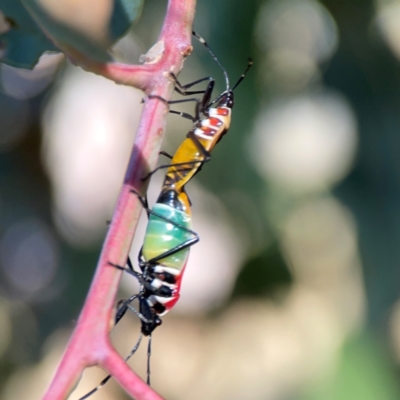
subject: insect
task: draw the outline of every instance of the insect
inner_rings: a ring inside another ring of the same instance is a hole
[[[140,284],[140,291],[126,300],[120,301],[118,307],[115,320],[117,324],[129,309],[141,319],[141,332],[135,345],[124,361],[128,361],[137,350],[141,342],[143,335],[149,337],[148,345],[147,370],[147,383],[150,384],[151,335],[154,329],[162,323],[161,316],[171,309],[178,300],[183,272],[185,268],[189,253],[189,247],[198,242],[200,237],[191,229],[191,211],[189,199],[184,190],[179,193],[173,190],[161,194],[152,209],[148,208],[147,200],[134,190],[133,192],[137,195],[148,215],[149,220],[143,245],[138,258],[138,262],[141,272],[135,271],[129,257],[127,261],[128,269],[109,262],[111,266],[125,271],[137,278]],[[85,400],[107,383],[112,375],[108,375],[98,386],[78,400]],[[139,302],[139,312],[131,304],[136,298]]]
[[[178,302],[182,277],[189,254],[189,248],[199,241],[199,237],[191,228],[191,206],[185,190],[177,191],[173,189],[166,191],[162,191],[157,201],[150,211],[147,200],[141,197],[138,193],[134,192],[139,198],[147,212],[149,220],[143,244],[138,257],[138,262],[141,272],[140,276],[134,271],[131,264],[124,270],[137,277],[142,287],[142,293],[139,298],[140,312],[143,317],[141,332],[147,337],[161,322],[160,317],[172,308]]]
[[[234,100],[233,92],[241,82],[252,65],[253,61],[249,60],[247,67],[234,86],[230,88],[228,74],[203,38],[193,31],[193,34],[206,48],[222,70],[225,76],[226,90],[213,100],[211,98],[215,82],[210,76],[182,86],[173,74],[176,90],[183,95],[203,93],[203,98],[171,101],[166,103],[173,104],[196,100],[195,116],[173,110],[171,112],[193,121],[193,127],[172,158],[171,164],[159,166],[142,179],[146,180],[159,169],[167,168],[160,195],[152,209],[148,207],[147,200],[134,190],[131,191],[138,197],[146,211],[149,219],[143,245],[138,257],[140,272],[135,271],[129,257],[127,262],[128,269],[111,263],[114,267],[124,270],[137,278],[140,284],[140,292],[119,303],[116,319],[116,324],[129,309],[141,319],[141,331],[138,341],[126,359],[127,360],[133,355],[139,346],[143,335],[149,337],[147,371],[147,381],[150,385],[151,335],[155,328],[161,324],[161,317],[175,305],[179,298],[182,277],[185,269],[191,246],[199,241],[199,237],[191,228],[191,208],[190,201],[185,191],[185,186],[201,168],[204,163],[210,160],[210,153],[229,128]],[[191,87],[205,80],[210,80],[205,91],[188,91]],[[104,385],[112,376],[107,376],[97,387],[79,400],[84,400]],[[136,298],[139,302],[139,312],[131,304]],[[149,98],[157,98],[165,102],[161,97],[149,95]]]
[[[202,37],[193,31],[193,34],[206,48],[222,70],[225,78],[226,88],[218,97],[211,101],[211,98],[214,87],[215,81],[210,77],[203,78],[183,86],[179,82],[175,76],[171,75],[175,83],[175,87],[180,94],[185,95],[205,92],[201,100],[195,99],[178,100],[166,102],[169,104],[181,103],[187,101],[197,101],[194,118],[188,114],[179,112],[172,110],[170,112],[180,115],[193,121],[193,127],[172,158],[171,164],[165,165],[161,165],[147,175],[144,179],[146,179],[157,171],[164,168],[168,168],[166,174],[163,185],[162,191],[166,191],[172,188],[179,191],[192,179],[194,175],[200,171],[202,166],[205,162],[209,161],[211,157],[210,153],[216,145],[228,131],[231,123],[231,114],[234,103],[234,94],[233,92],[242,81],[253,63],[250,58],[247,67],[234,86],[230,88],[229,78],[227,72],[214,54],[209,46]],[[205,91],[187,91],[187,89],[205,80],[210,81]],[[165,100],[157,96],[149,96],[151,97]]]

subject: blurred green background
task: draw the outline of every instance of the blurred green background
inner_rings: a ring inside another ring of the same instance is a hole
[[[213,159],[187,188],[193,203],[194,226],[202,240],[193,248],[183,283],[181,300],[154,335],[152,377],[154,388],[167,399],[266,400],[400,400],[399,370],[400,350],[400,2],[396,0],[354,1],[277,0],[273,1],[203,0],[198,3],[194,27],[208,42],[235,83],[251,55],[255,65],[236,92],[231,130],[213,152]],[[45,55],[32,73],[1,66],[0,134],[0,399],[39,398],[54,373],[87,293],[105,232],[124,174],[140,114],[142,92],[120,86],[65,63],[58,55]],[[141,18],[114,48],[116,59],[133,63],[155,43],[164,17],[166,1],[147,0]],[[217,93],[225,89],[222,73],[203,47],[193,39],[194,50],[179,78],[182,84],[210,74],[217,79]],[[136,339],[140,327],[134,316],[127,316],[113,335],[117,346],[125,355]],[[164,149],[173,152],[190,128],[189,122],[170,115]],[[90,370],[71,399],[76,399],[97,384],[105,373]],[[92,399],[128,398],[113,382]],[[145,345],[133,361],[134,370],[145,376]],[[135,260],[147,221],[143,217],[131,253]],[[121,298],[135,292],[133,279],[125,278],[121,286]],[[150,202],[156,198],[162,176],[155,176],[149,189]]]

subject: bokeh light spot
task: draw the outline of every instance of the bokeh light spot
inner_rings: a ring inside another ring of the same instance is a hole
[[[261,10],[256,31],[259,45],[266,51],[288,50],[308,56],[317,62],[323,61],[330,57],[336,48],[338,41],[338,33],[336,25],[329,11],[319,2],[312,0],[274,0],[276,1],[267,2]]]
[[[378,11],[376,17],[376,21],[377,25],[382,37],[393,54],[400,60],[400,26],[399,22],[400,18],[400,3],[396,1],[392,2],[383,2],[378,4]]]
[[[20,221],[9,228],[3,236],[0,242],[0,254],[1,268],[8,282],[8,289],[19,297],[28,298],[39,296],[40,291],[45,290],[46,286],[50,284],[57,270],[58,264],[58,249],[55,241],[51,233],[45,224],[38,220],[29,219]]]
[[[71,67],[46,107],[43,122],[44,128],[43,155],[45,166],[53,186],[53,216],[59,232],[71,245],[82,248],[92,245],[103,236],[106,229],[106,221],[110,219],[117,195],[123,181],[134,139],[134,134],[142,108],[141,101],[142,96],[140,92],[132,88],[116,84],[104,78]]]
[[[265,178],[294,191],[309,191],[329,187],[344,177],[348,172],[353,161],[357,143],[356,119],[348,103],[341,96],[329,92],[305,96],[301,96],[284,102],[280,102],[264,109],[259,116],[254,136],[250,146],[251,158],[259,171]]]

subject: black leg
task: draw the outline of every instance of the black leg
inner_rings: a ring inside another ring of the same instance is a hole
[[[187,119],[193,122],[194,122],[196,121],[195,117],[190,114],[185,112],[181,112],[174,110],[172,110],[168,111],[172,114],[175,114],[180,116],[185,119]]]
[[[206,81],[214,81],[214,79],[210,76],[205,77],[189,83],[184,85],[181,84],[177,78],[172,72],[170,75],[174,81],[175,85],[175,91],[184,96],[189,95],[197,94],[201,94],[205,93],[207,89],[203,90],[195,91],[191,91],[185,90],[199,83]]]
[[[125,268],[115,264],[110,263],[108,264],[127,273],[135,277],[143,288],[151,292],[156,296],[169,297],[173,294],[169,287],[162,287],[162,286],[158,289],[154,289],[149,282],[142,278],[144,276],[129,268]],[[141,293],[133,295],[129,298],[125,300],[121,300],[118,302],[115,323],[116,325],[125,314],[127,310],[133,308],[130,303],[141,296],[142,291]],[[140,314],[140,316],[135,308],[134,314],[135,313],[143,320],[148,323],[148,320]],[[144,263],[147,265],[149,263],[139,261],[140,265]]]
[[[192,122],[198,121],[204,113],[207,108],[208,108],[212,94],[215,83],[216,82],[212,79],[211,79],[206,89],[200,93],[203,93],[203,98],[202,96],[201,100],[194,98],[179,100],[174,100],[169,102],[169,104],[175,104],[182,103],[190,101],[195,101],[196,103],[195,112],[195,116],[192,120],[194,121]],[[185,93],[180,93],[183,94],[197,94],[194,92],[187,92]]]
[[[179,82],[173,74],[176,84],[175,88],[180,94],[185,95],[199,94],[203,94],[203,96],[200,100],[196,98],[183,99],[179,100],[172,100],[168,101],[160,96],[156,95],[148,95],[148,98],[152,99],[153,98],[158,99],[168,105],[174,104],[178,104],[192,101],[196,102],[196,113],[195,117],[189,118],[189,114],[183,113],[181,114],[186,114],[186,116],[182,115],[184,118],[191,119],[195,121],[199,120],[204,111],[209,107],[211,98],[215,83],[215,80],[210,77],[204,78],[183,86]],[[208,86],[205,90],[192,92],[184,90],[186,87],[190,87],[195,84],[196,84],[205,80],[209,80]],[[182,113],[170,111],[171,112],[179,115]],[[178,87],[183,88],[182,92]],[[212,104],[216,101],[214,100]]]
[[[177,227],[185,231],[194,235],[194,236],[198,236],[197,233],[183,226],[176,223],[177,222],[172,221],[166,217],[161,215],[156,212],[155,212],[147,207],[146,210],[148,213],[153,215],[167,222],[172,224]],[[133,189],[131,189],[131,192],[136,194],[140,199],[141,195]]]
[[[161,101],[167,105],[169,109],[170,104],[176,104],[190,102],[195,102],[199,104],[200,100],[196,98],[192,98],[179,100],[169,100],[169,101],[160,96],[156,95],[151,95],[146,96],[150,99],[157,99]],[[195,121],[195,117],[194,117],[187,113],[174,110],[169,110],[169,114],[170,113],[179,115],[184,118],[193,121],[191,122]],[[196,95],[197,92],[192,93]],[[204,94],[204,91],[200,92]]]
[[[127,310],[129,309],[135,313],[140,319],[147,323],[151,322],[130,305],[131,302],[137,298],[140,298],[140,293],[132,296],[126,300],[120,300],[118,303],[116,317],[116,325],[123,316],[124,316]],[[143,288],[155,295],[163,297],[168,297],[172,296],[172,291],[169,287],[163,286],[157,289],[153,288],[150,283],[142,279],[141,275],[139,280],[139,282]],[[130,270],[122,267],[116,266],[116,267],[137,278],[137,274]],[[143,262],[147,265],[149,263]]]
[[[207,162],[210,160],[211,156],[211,154],[207,151],[193,131],[190,131],[187,135],[187,137],[191,139],[195,145],[198,151],[202,154],[203,158],[201,161],[202,163]]]
[[[135,194],[138,198],[142,206],[145,210],[147,214],[148,217],[150,215],[148,214],[152,211],[151,210],[148,205],[148,202],[147,197],[144,197],[138,192],[134,189],[131,189],[130,191]]]
[[[149,99],[157,99],[161,101],[167,105],[168,106],[172,104],[177,104],[191,102],[199,102],[200,100],[196,98],[192,98],[176,100],[167,100],[160,96],[156,95],[151,95],[151,94],[147,96]],[[204,93],[203,91],[202,93]]]
[[[174,157],[168,153],[164,151],[160,151],[159,154],[159,155],[163,155],[170,159],[171,159]]]
[[[146,264],[155,264],[159,261],[180,251],[185,249],[186,248],[190,247],[195,244],[200,240],[199,236],[196,233],[196,236],[183,242],[182,243],[167,251],[147,261]]]
[[[173,167],[182,166],[190,166],[190,165],[194,166],[197,164],[201,164],[197,167],[200,168],[203,163],[210,161],[211,155],[204,147],[196,136],[193,131],[190,131],[187,136],[187,137],[191,139],[195,145],[197,149],[201,154],[203,158],[200,160],[195,160],[178,163],[167,164],[156,167],[153,171],[150,172],[141,180],[144,181],[150,178],[153,174],[162,169]],[[188,168],[189,172],[192,168]]]
[[[176,227],[181,229],[195,236],[198,236],[197,233],[173,221],[172,221],[166,217],[163,216],[151,210],[150,209],[150,214],[151,214],[169,223],[170,223]]]
[[[138,294],[134,294],[136,295],[133,295],[126,300],[121,300],[118,302],[116,315],[115,320],[115,325],[120,321],[125,314],[128,309],[128,304],[129,304],[137,298],[140,296]],[[125,271],[129,271],[131,270],[127,270]]]
[[[156,167],[153,171],[149,172],[143,179],[142,177],[142,181],[145,181],[150,178],[153,174],[162,169],[173,167],[182,166],[189,166],[198,164],[202,164],[205,160],[201,160],[197,161],[190,161],[178,163],[167,164]],[[183,171],[187,170],[189,171],[194,167],[190,167],[181,169]]]
[[[127,262],[128,266],[130,270],[134,271],[134,269],[131,261],[129,256],[128,255]]]
[[[134,270],[131,263],[130,264],[130,259],[128,257],[129,261],[129,264],[128,262],[129,267],[127,268],[125,268],[116,264],[109,262],[108,263],[109,265],[121,270],[125,271],[129,271],[130,274],[134,276],[140,281],[141,277],[142,279],[142,274],[139,273]]]
[[[151,348],[152,334],[150,334],[149,337],[148,341],[147,358],[147,385],[151,386],[150,385],[150,366],[151,352]]]
[[[202,98],[201,99],[201,100],[193,98],[190,99],[176,100],[168,103],[170,104],[174,104],[183,103],[187,101],[196,101],[196,114],[193,120],[194,122],[199,120],[202,115],[203,115],[205,110],[208,108],[212,94],[215,83],[216,82],[212,79],[211,79],[206,89],[202,92],[200,93],[204,93]],[[195,94],[195,92],[186,92],[186,94]]]

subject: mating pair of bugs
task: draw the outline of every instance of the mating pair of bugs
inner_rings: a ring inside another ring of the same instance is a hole
[[[140,291],[126,300],[120,300],[116,316],[116,324],[129,309],[141,319],[141,332],[137,342],[125,361],[135,353],[144,335],[149,337],[148,345],[147,382],[150,383],[151,334],[155,328],[161,324],[161,317],[173,307],[179,298],[181,282],[191,246],[199,241],[199,237],[191,228],[191,204],[185,189],[186,185],[201,168],[204,163],[210,160],[212,150],[230,127],[232,109],[234,105],[234,90],[241,83],[252,64],[250,59],[244,72],[231,89],[228,74],[204,39],[194,31],[193,34],[207,50],[222,70],[225,78],[226,89],[212,101],[212,96],[215,80],[208,76],[182,86],[175,76],[171,75],[175,83],[175,90],[182,95],[203,94],[202,98],[190,98],[168,102],[160,97],[149,95],[149,99],[157,99],[168,103],[168,105],[192,101],[196,102],[195,115],[173,110],[169,111],[193,121],[193,127],[175,153],[170,164],[160,166],[143,178],[147,179],[158,170],[167,168],[160,195],[152,209],[148,207],[147,200],[134,190],[131,191],[137,195],[146,211],[149,219],[143,245],[138,258],[140,272],[135,271],[129,257],[127,261],[127,268],[112,264],[115,267],[123,270],[136,277],[140,285]],[[98,386],[78,400],[85,400],[103,386],[112,376],[107,376]],[[187,89],[205,81],[209,81],[206,90],[192,91]],[[132,306],[132,302],[137,299],[139,303],[139,310]]]

